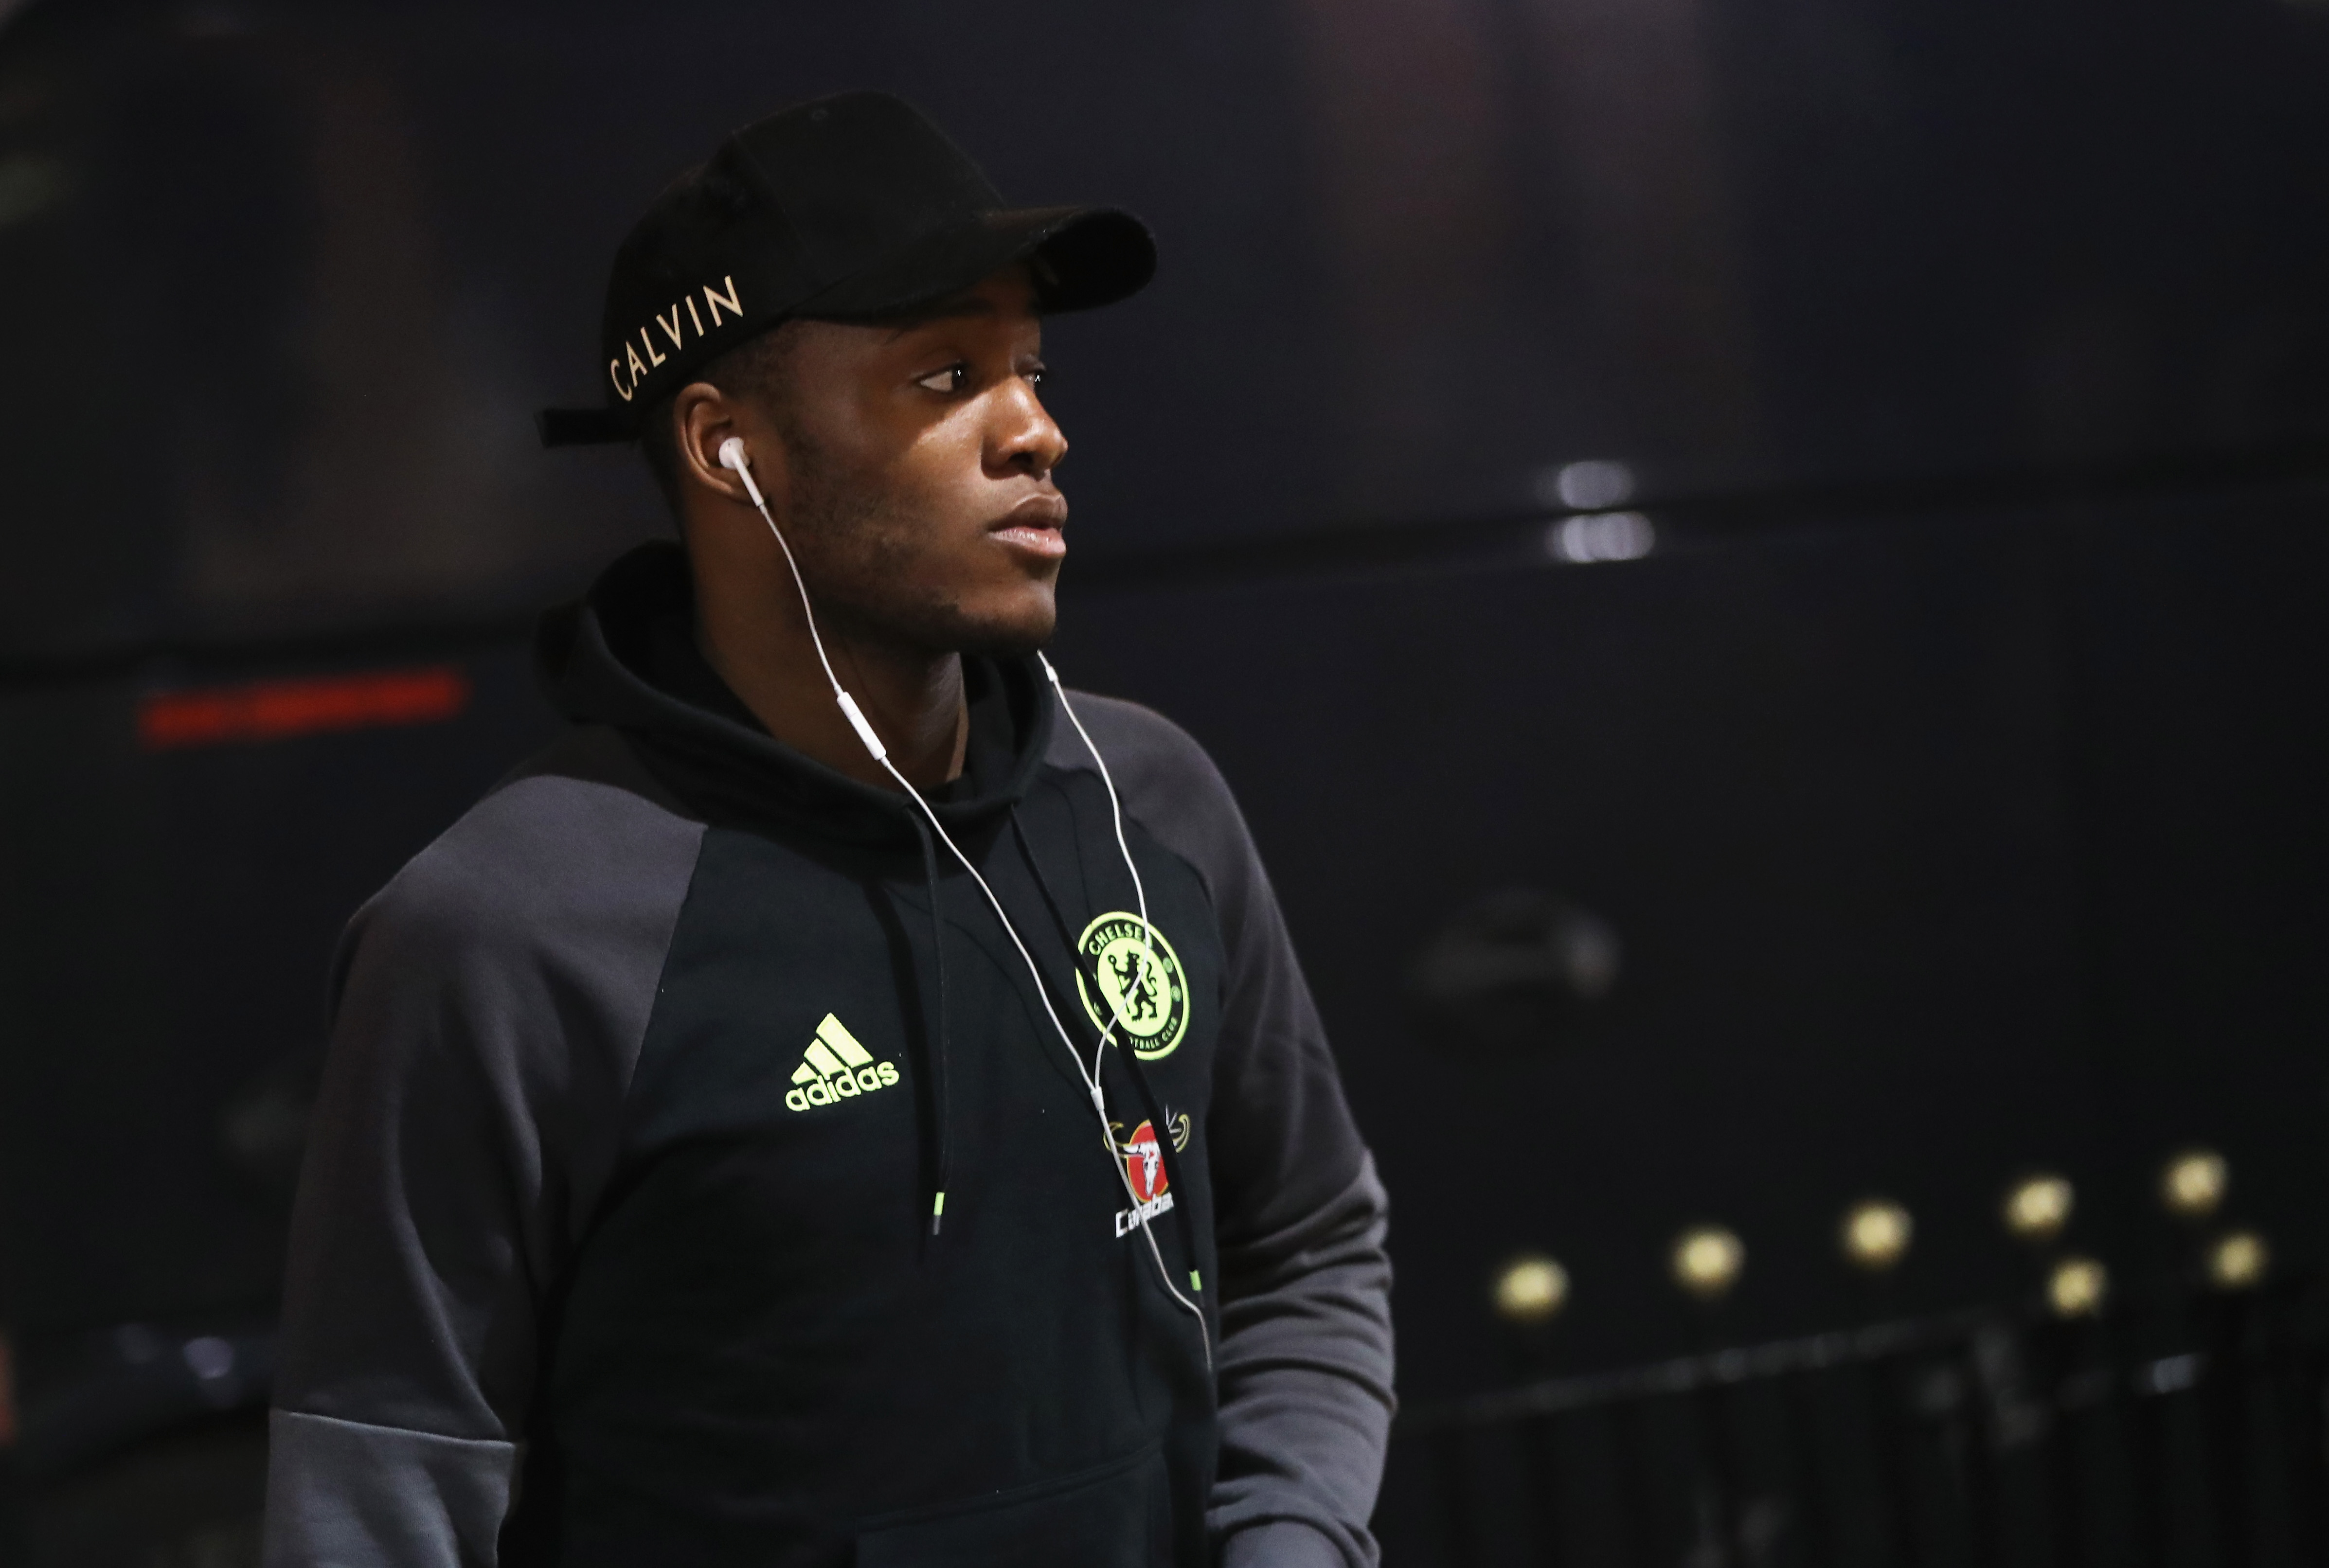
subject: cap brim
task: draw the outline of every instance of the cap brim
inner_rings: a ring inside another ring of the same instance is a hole
[[[1051,313],[1092,308],[1123,300],[1142,289],[1155,275],[1156,257],[1154,240],[1145,223],[1128,212],[1111,208],[1057,207],[987,212],[934,235],[881,266],[855,275],[802,302],[790,315],[839,320],[875,318],[913,309],[962,292],[1014,261],[1030,264],[1042,310]]]
[[[1052,312],[1089,309],[1117,303],[1139,292],[1152,280],[1157,265],[1155,240],[1147,228],[1136,216],[1117,208],[1079,208],[1026,211],[1002,215],[1007,226],[1024,225],[1023,238],[1013,258],[1036,263],[1043,308]]]

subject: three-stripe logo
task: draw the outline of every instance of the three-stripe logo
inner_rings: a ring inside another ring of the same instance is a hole
[[[900,1078],[894,1064],[876,1061],[834,1014],[828,1013],[820,1023],[790,1081],[794,1085],[784,1097],[789,1109],[802,1112],[896,1085]]]

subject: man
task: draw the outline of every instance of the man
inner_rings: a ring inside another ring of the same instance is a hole
[[[1039,398],[1042,315],[1124,298],[1154,270],[1146,229],[1112,210],[1007,211],[976,167],[904,103],[865,92],[795,108],[741,132],[660,199],[618,254],[605,322],[606,410],[545,415],[545,440],[640,438],[684,540],[634,550],[542,631],[545,683],[575,728],[465,816],[355,916],[335,969],[333,1043],[295,1226],[268,1509],[270,1564],[1362,1564],[1375,1557],[1367,1529],[1391,1403],[1383,1203],[1263,873],[1220,775],[1185,735],[1135,706],[1059,691],[1044,678],[1067,511],[1053,474],[1068,447]]]

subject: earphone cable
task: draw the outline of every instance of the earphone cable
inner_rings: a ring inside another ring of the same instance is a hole
[[[875,761],[919,808],[940,840],[974,879],[1028,970],[1042,1008],[1086,1087],[1099,1123],[1104,1150],[1124,1188],[1163,1285],[1172,1299],[1197,1319],[1208,1371],[1212,1366],[1210,1329],[1202,1309],[1184,1296],[1173,1281],[1126,1163],[1119,1159],[1098,1070],[1101,1058],[1096,1055],[1093,1070],[1086,1071],[1080,1054],[1054,1007],[1041,972],[991,887],[946,830],[930,805],[888,758],[887,748],[833,671],[797,561],[749,472],[740,438],[729,437],[720,447],[721,464],[737,474],[782,553],[803,606],[805,621],[820,662],[843,712]],[[1154,963],[1153,953],[1146,947],[1146,917],[1144,889],[1140,893],[1144,934],[1144,960]],[[1125,856],[1137,889],[1140,881],[1126,848]],[[1070,717],[1089,747],[1090,741],[1070,710]],[[1122,1004],[1117,1001],[1111,1009],[1118,1022],[1123,1022]],[[1057,691],[1058,680],[1046,659],[1043,664]],[[1118,810],[1117,834],[1120,850],[1125,843]],[[1112,781],[1108,785],[1112,809],[1117,809]],[[1104,1034],[1100,1050],[1104,1052],[1109,1037]]]
[[[1069,699],[1059,674],[1048,657],[1039,650],[1036,656],[1055,694],[1056,700],[1096,764],[1110,805],[1113,828],[1121,856],[1133,883],[1142,933],[1142,959],[1146,975],[1159,973],[1163,970],[1155,954],[1143,881],[1128,847],[1120,800],[1107,763]],[[1121,998],[1110,1000],[1114,1022],[1103,1035],[1102,1045],[1113,1044],[1114,1025],[1123,1024],[1129,1033]]]

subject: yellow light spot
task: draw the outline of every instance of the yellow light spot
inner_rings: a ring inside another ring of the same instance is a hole
[[[2233,1291],[2251,1289],[2262,1283],[2270,1266],[2269,1246],[2261,1236],[2251,1231],[2239,1231],[2223,1235],[2210,1248],[2207,1256],[2207,1272],[2211,1282],[2221,1289]]]
[[[2065,1178],[2051,1173],[2034,1175],[2021,1181],[2008,1193],[2004,1207],[2004,1223],[2008,1232],[2018,1239],[2030,1242],[2048,1242],[2060,1235],[2068,1225],[2076,1199],[2071,1183]]]
[[[2200,1149],[2184,1151],[2173,1159],[2163,1168],[2160,1188],[2162,1203],[2170,1214],[2187,1219],[2202,1219],[2212,1215],[2221,1206],[2229,1188],[2229,1171],[2225,1159],[2212,1150]]]
[[[1669,1263],[1675,1282],[1687,1292],[1707,1301],[1718,1300],[1732,1288],[1744,1266],[1744,1245],[1733,1233],[1719,1225],[1702,1225],[1684,1232],[1676,1239]]]
[[[1509,1322],[1531,1326],[1548,1322],[1565,1306],[1570,1286],[1568,1272],[1555,1259],[1540,1254],[1523,1254],[1509,1261],[1495,1278],[1492,1294],[1495,1312]]]
[[[2076,1256],[2063,1259],[2052,1271],[2047,1283],[2048,1302],[2056,1315],[2066,1319],[2096,1314],[2100,1310],[2108,1291],[2108,1272],[2103,1264],[2094,1259]]]
[[[1870,1198],[1853,1206],[1843,1217],[1839,1243],[1848,1263],[1870,1273],[1884,1273],[1899,1264],[1907,1254],[1913,1235],[1913,1221],[1906,1208],[1885,1199]]]

